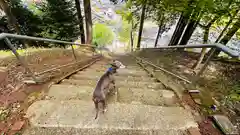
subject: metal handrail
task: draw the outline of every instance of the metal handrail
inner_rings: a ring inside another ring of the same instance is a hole
[[[13,45],[9,39],[10,38],[26,40],[43,41],[48,42],[59,43],[66,44],[70,44],[72,48],[73,55],[76,61],[76,57],[73,46],[74,45],[86,46],[89,47],[96,48],[96,46],[88,44],[82,44],[71,42],[58,40],[45,38],[36,37],[24,35],[13,34],[7,33],[1,33],[0,36],[0,40],[2,40],[3,39],[7,45],[9,47],[16,57],[20,62],[26,70],[27,71],[28,71],[31,76],[36,83],[41,81],[39,80],[38,80],[33,72],[31,71],[26,62],[19,54],[16,49]]]
[[[153,50],[162,49],[171,49],[188,48],[211,48],[214,50],[212,51],[211,51],[209,56],[207,58],[203,66],[197,74],[197,76],[200,76],[205,70],[210,61],[214,54],[217,49],[218,49],[224,52],[232,57],[236,58],[240,58],[240,52],[234,50],[229,48],[230,47],[225,46],[221,44],[197,44],[193,45],[183,45],[171,46],[167,46],[152,48],[140,48],[142,49],[146,49],[144,50],[151,49],[155,49]]]
[[[71,42],[58,40],[45,38],[36,37],[24,35],[13,34],[7,33],[1,33],[0,36],[0,40],[4,39],[5,38],[13,38],[17,39],[30,40],[40,41],[51,42],[58,43],[69,44],[73,45],[73,44],[77,45],[86,46],[92,47],[96,47],[96,46],[88,44],[83,44]]]
[[[140,48],[143,49],[170,49],[185,48],[215,48],[219,49],[232,57],[240,57],[240,52],[238,52],[224,45],[220,44],[195,44],[195,45],[193,44],[191,45],[185,45],[169,46],[163,46],[162,48],[162,46],[154,48]]]
[[[131,55],[136,58],[134,59],[136,59],[151,66],[164,72],[171,75],[176,77],[177,78],[182,80],[190,84],[191,82],[192,84],[192,82],[186,79],[186,76],[185,78],[180,76],[173,73],[163,68],[159,67],[159,66],[152,63],[142,58],[134,56],[134,55]]]

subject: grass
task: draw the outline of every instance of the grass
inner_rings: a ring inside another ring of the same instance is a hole
[[[27,55],[25,54],[39,51],[44,51],[49,50],[58,49],[60,48],[45,48],[41,47],[39,48],[33,47],[25,49],[18,49],[17,52],[21,55]],[[0,50],[0,58],[4,58],[7,57],[12,56],[14,55],[12,51],[10,50]],[[73,45],[74,50],[75,49],[78,49],[79,47],[79,45]],[[70,46],[66,49],[71,49],[71,46]]]
[[[30,48],[26,49],[18,49],[17,52],[21,55],[23,55],[29,52],[33,52],[41,50],[46,50],[46,48]],[[0,57],[6,57],[14,55],[12,54],[14,53],[10,50],[5,50],[7,51],[3,50],[0,50]]]

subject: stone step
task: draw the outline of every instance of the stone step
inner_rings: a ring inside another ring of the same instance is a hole
[[[122,73],[137,74],[146,74],[147,72],[142,69],[141,70],[137,69],[131,69],[126,68],[122,69],[118,69],[117,71],[118,73]],[[102,72],[102,73],[106,72],[108,68],[101,69],[97,68],[88,68],[82,71],[89,72]]]
[[[116,80],[116,86],[119,87],[137,88],[143,88],[160,89],[164,89],[165,87],[164,88],[163,84],[155,82],[144,82],[136,81],[138,82],[134,81],[126,81]],[[62,81],[61,84],[65,84],[78,85],[80,86],[83,85],[96,86],[97,81],[95,80],[84,80],[86,79],[78,80],[70,79],[66,79]]]
[[[133,72],[124,72],[118,71],[118,73],[114,75],[119,76],[127,76],[140,77],[144,76],[148,77],[149,75],[145,72],[140,72],[136,74]],[[76,74],[85,75],[93,76],[98,75],[96,76],[100,75],[103,75],[104,73],[105,72],[90,71],[82,71],[84,72],[79,72]]]
[[[81,100],[92,101],[92,96],[95,86],[78,86],[62,84],[58,84],[56,85],[52,85],[49,90],[48,94],[47,94],[50,99],[57,100]],[[116,102],[117,100],[117,95],[110,95],[112,96],[108,96],[108,102]]]
[[[126,81],[135,81],[150,82],[154,82],[155,80],[154,78],[148,77],[140,77],[124,76],[115,76],[116,81],[121,81],[119,80],[123,81],[121,80]],[[100,80],[98,79],[102,76],[101,74],[95,75],[78,74],[77,74],[73,75],[69,78],[71,79],[82,80],[97,80],[95,81]]]
[[[108,64],[103,65],[97,64],[95,64],[93,65],[88,68],[94,69],[98,69],[105,70],[109,67],[111,66]],[[124,69],[138,70],[144,70],[139,66],[128,66],[126,64]]]
[[[118,88],[118,92],[117,97],[118,95],[117,101],[123,103],[127,103],[132,104],[130,103],[137,104],[142,104],[160,106],[178,106],[177,98],[175,95],[173,91],[167,90],[156,90],[152,89],[136,88]]]
[[[30,106],[27,111],[26,116],[29,120],[30,128],[25,131],[24,135],[92,135],[134,135],[179,135],[183,135],[183,131],[191,127],[198,127],[197,123],[194,120],[190,112],[180,107],[166,107],[145,105],[123,104],[108,104],[108,108],[107,112],[103,114],[100,111],[98,119],[94,119],[96,111],[92,102],[80,101],[76,100],[64,101],[60,101],[43,100],[41,101],[37,101]]]

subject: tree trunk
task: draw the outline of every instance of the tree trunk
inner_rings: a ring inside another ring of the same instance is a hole
[[[195,12],[193,16],[194,17],[198,16],[197,17],[197,20],[195,20],[191,19],[190,22],[189,22],[187,27],[179,44],[182,45],[186,45],[191,37],[199,22],[202,16],[202,13],[197,12],[197,13]]]
[[[193,4],[194,1],[193,0],[189,0],[188,3],[188,4],[190,8],[186,11],[182,13],[177,25],[175,29],[172,37],[169,43],[169,46],[173,45],[177,45],[181,37],[184,30],[191,15],[193,11],[193,7],[194,8],[192,4]]]
[[[92,20],[91,11],[91,7],[90,0],[83,0],[84,4],[85,21],[86,27],[86,33],[87,39],[86,43],[88,44],[92,44]]]
[[[198,69],[203,60],[207,50],[207,48],[202,48],[200,56],[197,62],[194,66],[194,70]],[[203,44],[206,44],[208,41],[209,31],[210,27],[209,27],[205,29],[204,34],[203,40]]]
[[[17,20],[13,14],[12,15],[11,9],[8,5],[8,3],[4,0],[0,0],[0,8],[3,10],[7,17],[8,23],[10,26],[10,27],[14,27],[13,28],[16,32],[17,34],[21,35],[21,33],[22,33],[18,23]],[[20,43],[24,46],[22,47],[27,48],[29,47],[27,43],[25,42],[27,41],[20,41]]]
[[[131,25],[130,38],[131,52],[133,51],[133,46],[134,48],[133,44],[134,44],[133,31],[133,20],[131,20]]]
[[[145,14],[146,6],[146,2],[145,0],[142,6],[142,11],[141,15],[140,24],[138,36],[137,49],[140,49],[141,42],[141,38],[143,29]]]
[[[177,45],[178,44],[183,32],[184,32],[184,30],[187,24],[189,17],[185,17],[184,16],[183,21],[179,28],[177,32],[177,35],[174,42],[173,41],[173,45]]]
[[[161,29],[161,25],[159,25],[158,30],[158,31],[155,41],[154,47],[155,47],[156,49],[157,45],[160,35]]]
[[[196,28],[197,24],[196,26],[197,22],[193,20],[191,21],[190,21],[187,27],[181,40],[179,44],[182,45],[186,45],[191,37],[193,33]]]
[[[156,38],[154,47],[156,48],[157,46],[158,41],[161,36],[162,31],[162,27],[164,18],[162,16],[160,22],[160,23],[158,27],[158,31],[157,36]]]
[[[221,40],[219,43],[226,45],[232,37],[238,30],[240,27],[240,17],[233,25],[232,27]],[[221,50],[217,49],[216,48],[216,52],[215,50],[214,56],[218,56],[220,54]]]
[[[182,25],[183,19],[183,13],[182,13],[179,19],[176,27],[173,34],[169,43],[169,46],[173,45],[174,41],[175,43],[176,37],[176,36],[178,32],[179,27]]]
[[[232,22],[235,17],[239,11],[239,9],[237,10],[236,11],[232,17],[230,19],[224,28],[221,32],[216,41],[215,42],[215,43],[219,43],[218,42],[221,38],[223,34],[227,29]]]
[[[208,42],[209,32],[212,25],[220,16],[215,16],[207,25],[206,27],[205,25],[205,28],[203,40],[203,44],[206,44]],[[198,69],[203,60],[205,55],[207,51],[207,48],[202,48],[200,56],[196,64],[193,66],[194,70]]]
[[[0,6],[1,8],[5,13],[7,17],[9,25],[12,27],[13,27],[17,34],[21,34],[21,31],[16,19],[12,13],[10,7],[9,9],[8,3],[4,0],[0,0]]]
[[[79,25],[81,39],[81,43],[84,44],[85,44],[85,35],[84,26],[83,19],[81,11],[81,7],[80,2],[79,0],[75,0],[75,3],[78,15]]]

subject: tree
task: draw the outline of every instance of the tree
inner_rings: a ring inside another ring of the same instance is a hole
[[[144,23],[145,16],[146,4],[146,0],[145,0],[142,5],[142,10],[140,22],[139,31],[138,36],[137,49],[140,49],[141,41],[142,32]]]
[[[93,43],[98,46],[104,46],[113,42],[114,36],[114,35],[111,29],[105,25],[103,24],[102,24],[99,23],[95,24],[93,28],[94,28],[93,35]]]
[[[218,5],[220,3],[214,3],[217,5],[211,4],[213,5],[213,9],[208,10],[205,14],[203,18],[203,22],[207,22],[206,25],[203,25],[199,23],[200,26],[204,29],[203,44],[207,44],[208,42],[209,32],[212,25],[220,18],[226,14],[230,14],[228,12],[228,10],[231,5],[233,1],[234,0],[229,0],[231,1],[225,1],[226,3],[222,5],[226,5],[224,6],[221,5],[219,8]],[[207,53],[207,49],[205,48],[204,47],[201,51],[201,53],[199,58],[197,62],[194,66],[193,68],[196,70],[197,69],[198,69],[203,60],[206,53]]]
[[[179,19],[176,27],[173,34],[171,39],[169,43],[169,45],[177,45],[179,41],[186,26],[190,17],[193,12],[193,9],[195,5],[194,0],[188,0],[187,5],[188,6],[184,6],[184,10],[183,10]]]
[[[185,31],[184,32],[181,40],[179,44],[182,45],[186,45],[191,37],[195,29],[197,28],[198,24],[199,23],[202,16],[202,11],[201,11],[200,12],[198,8],[194,10],[192,15],[191,18],[190,18]],[[200,6],[200,11],[201,9],[201,8]]]
[[[85,44],[85,36],[83,19],[81,11],[81,7],[80,2],[79,0],[75,0],[75,3],[77,11],[79,24],[80,33],[81,39],[81,43],[84,44]]]
[[[6,16],[2,16],[0,19],[0,33],[5,33],[3,32],[8,33],[12,33],[12,32],[8,27],[7,17]],[[1,40],[0,43],[0,50],[5,50],[9,49],[9,48],[3,40]]]
[[[216,40],[215,43],[218,43],[221,38],[226,30],[227,30],[230,25],[233,21],[234,17],[235,18],[239,11],[239,9],[237,9],[232,16],[231,14],[230,17],[230,18],[228,22],[225,26],[223,30],[222,30],[220,34]]]
[[[233,25],[231,29],[229,29],[225,36],[221,39],[219,43],[224,44],[222,45],[226,45],[233,36],[240,28],[240,17]],[[218,56],[221,51],[222,50],[217,49],[214,54],[214,56]]]
[[[130,45],[131,51],[133,51],[134,45],[134,41],[135,33],[137,29],[139,23],[140,17],[140,12],[141,5],[140,7],[138,3],[137,5],[135,1],[128,0],[130,1],[127,1],[125,6],[123,6],[121,10],[117,10],[116,13],[122,16],[123,22],[122,30],[121,30],[119,34],[120,38],[120,40],[122,39],[126,40],[123,42],[128,42],[130,41]],[[128,27],[130,24],[130,28]],[[130,36],[130,39],[129,38]]]
[[[205,30],[204,29],[203,44],[207,44],[208,42],[209,32],[210,28],[214,22],[218,19],[218,16],[216,16],[211,20],[210,21],[206,26],[202,26]],[[200,65],[202,62],[207,50],[207,48],[202,48],[200,56],[197,62],[194,66],[194,70],[198,69]]]
[[[92,22],[91,9],[91,5],[90,0],[83,0],[84,4],[85,21],[86,27],[86,31],[87,39],[86,43],[88,44],[92,44]]]
[[[75,8],[72,2],[67,0],[47,0],[47,3],[43,4],[43,5],[42,9],[43,13],[42,17],[44,22],[44,31],[40,34],[44,37],[56,39],[61,40],[65,40],[70,41],[76,39],[79,34],[79,30],[77,27],[78,23],[76,15],[74,14]]]
[[[159,39],[163,33],[168,31],[173,24],[174,24],[176,19],[177,19],[177,13],[171,9],[171,4],[167,3],[164,2],[166,1],[155,1],[150,3],[149,4],[149,8],[150,10],[148,14],[149,14],[148,16],[154,20],[157,24],[158,26],[158,30],[154,46],[157,47],[157,44]],[[154,3],[155,2],[157,3]]]
[[[32,12],[25,7],[23,5],[21,1],[17,0],[11,0],[10,6],[11,8],[12,13],[16,18],[19,25],[21,29],[21,33],[25,35],[34,36],[39,36],[42,30],[41,28],[42,26],[42,21],[39,16],[33,14],[33,12]]]
[[[8,22],[11,27],[13,27],[18,34],[21,34],[21,31],[18,23],[17,22],[16,18],[15,17],[12,13],[11,9],[8,4],[5,0],[0,0],[0,5],[1,11],[2,9],[5,13],[8,19]]]

